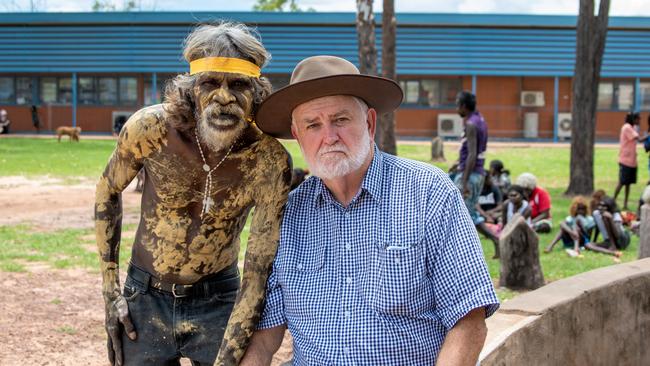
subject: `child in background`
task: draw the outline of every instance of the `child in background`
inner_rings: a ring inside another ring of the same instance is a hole
[[[590,241],[591,232],[596,225],[593,217],[589,214],[587,200],[581,196],[576,196],[572,201],[569,210],[570,215],[560,224],[560,230],[557,235],[544,251],[547,253],[551,252],[556,243],[562,240],[566,252],[572,257],[578,256],[582,247],[583,249]]]
[[[513,185],[508,189],[507,198],[503,204],[501,228],[505,227],[515,214],[521,214],[528,224],[532,226],[532,222],[530,216],[531,212],[529,204],[524,195],[524,188],[518,185]]]
[[[510,176],[510,172],[504,169],[503,163],[499,160],[492,160],[490,163],[489,174],[488,178],[491,180],[493,185],[499,188],[503,196],[505,196],[511,184]]]
[[[598,209],[593,212],[593,217],[597,228],[603,236],[603,241],[599,243],[585,245],[587,249],[606,254],[612,255],[617,258],[622,254],[620,250],[626,249],[630,242],[630,234],[623,226],[623,220],[618,210],[615,200],[612,197],[604,196],[598,206]]]

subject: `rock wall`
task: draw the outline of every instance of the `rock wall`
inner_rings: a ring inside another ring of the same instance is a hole
[[[650,365],[650,258],[603,268],[551,283],[539,289],[522,295],[503,304],[498,312],[487,320],[488,332],[486,343],[480,358],[481,365]]]

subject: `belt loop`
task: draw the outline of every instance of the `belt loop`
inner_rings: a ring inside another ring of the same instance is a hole
[[[150,284],[151,276],[148,272],[145,271],[143,287],[144,287],[144,293],[147,293],[149,289]]]

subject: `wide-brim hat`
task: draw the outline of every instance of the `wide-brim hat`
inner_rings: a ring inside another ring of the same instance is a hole
[[[256,124],[263,132],[278,138],[291,139],[291,113],[298,105],[317,98],[336,95],[349,95],[359,97],[380,114],[391,112],[401,104],[403,97],[403,93],[399,85],[394,81],[386,78],[361,74],[355,65],[343,58],[332,56],[314,56],[305,59],[298,64],[293,71],[289,85],[278,90],[270,95],[260,106],[256,115]]]

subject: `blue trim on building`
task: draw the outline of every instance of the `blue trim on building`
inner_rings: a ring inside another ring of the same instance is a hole
[[[187,71],[187,66],[181,55],[182,41],[196,23],[221,19],[230,19],[256,26],[265,45],[274,57],[263,72],[273,74],[289,74],[300,59],[317,54],[335,54],[357,63],[357,44],[354,13],[163,12],[110,13],[0,13],[0,73],[177,73]],[[401,13],[397,15],[397,75],[439,75],[572,77],[575,60],[575,16],[504,15],[492,14],[423,14]],[[650,43],[650,18],[636,17],[611,17],[601,77],[650,78],[650,48],[642,46]],[[381,16],[377,13],[377,46],[381,60]]]

